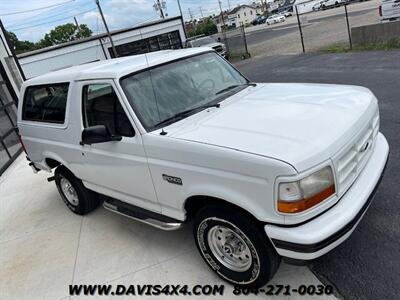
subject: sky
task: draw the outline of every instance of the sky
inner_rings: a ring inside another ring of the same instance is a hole
[[[79,24],[86,24],[90,27],[94,34],[105,31],[94,0],[0,0],[0,18],[6,30],[14,32],[20,40],[27,40],[35,42],[39,40],[48,32],[56,26],[70,22],[74,22],[73,17],[75,16]],[[129,27],[142,23],[159,19],[159,14],[154,10],[153,5],[156,0],[99,0],[108,25],[111,30]],[[180,0],[184,18],[186,20],[190,20],[189,10],[194,18],[199,18],[203,15],[218,14],[219,10],[218,0]],[[166,12],[170,18],[180,14],[178,9],[177,0],[165,0],[166,4]],[[237,5],[250,3],[250,0],[221,0],[222,7],[224,10]]]

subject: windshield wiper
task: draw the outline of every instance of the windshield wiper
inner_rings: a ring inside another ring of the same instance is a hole
[[[158,123],[153,126],[154,128],[165,124],[171,121],[176,119],[180,119],[184,117],[194,111],[198,110],[212,107],[216,107],[219,108],[221,104],[217,103],[210,103],[208,104],[202,105],[197,107],[186,110],[178,113]]]
[[[237,87],[244,86],[256,86],[256,84],[255,83],[247,82],[249,83],[242,84],[238,84],[229,86],[217,92],[216,95],[218,95],[225,92],[233,89]]]

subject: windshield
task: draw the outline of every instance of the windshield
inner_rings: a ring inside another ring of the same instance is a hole
[[[178,114],[187,110],[212,103],[221,101],[228,96],[244,88],[248,81],[235,69],[227,62],[216,53],[206,53],[199,55],[182,59],[165,65],[157,66],[151,69],[125,77],[121,80],[121,85],[125,93],[130,104],[133,108],[147,131],[156,130],[158,124]],[[173,119],[171,123],[178,121],[180,119]]]
[[[204,38],[199,38],[192,41],[190,41],[190,43],[192,46],[193,47],[199,47],[205,45],[211,44],[216,42],[215,40],[209,37],[202,37]]]

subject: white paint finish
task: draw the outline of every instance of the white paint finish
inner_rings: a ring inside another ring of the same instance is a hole
[[[200,48],[173,50],[165,50],[139,55],[124,57],[110,60],[94,62],[76,66],[44,74],[26,81],[23,86],[34,85],[55,82],[66,82],[83,80],[104,79],[117,79],[131,73],[142,70],[142,69],[164,63],[176,59],[209,51],[209,48]]]
[[[329,237],[334,234],[355,218],[358,213],[365,204],[376,185],[385,166],[389,152],[389,146],[384,136],[379,132],[373,152],[366,166],[352,186],[334,207],[319,217],[303,225],[290,228],[280,227],[272,225],[265,225],[266,234],[272,239],[276,239],[301,244],[312,244],[317,243]],[[326,253],[346,239],[351,233],[351,232],[333,244],[315,253],[298,253],[277,249],[278,253],[291,257],[301,259],[313,259]]]
[[[381,20],[383,21],[399,19],[400,17],[400,4],[398,1],[394,0],[382,0],[381,5]]]
[[[21,121],[21,107],[18,116],[18,124],[30,158],[40,166],[45,166],[45,157],[54,158],[66,166],[92,190],[150,210],[181,220],[185,219],[185,201],[192,196],[206,196],[223,199],[246,210],[261,221],[278,224],[296,224],[307,220],[340,201],[341,193],[309,210],[292,216],[279,214],[276,209],[276,187],[279,180],[295,181],[330,164],[342,150],[357,142],[358,135],[377,117],[378,109],[376,98],[368,89],[354,86],[311,84],[259,84],[255,87],[249,87],[221,102],[221,107],[207,109],[163,128],[168,135],[161,135],[161,129],[148,134],[141,125],[120,88],[118,79],[129,73],[189,56],[209,52],[209,48],[193,48],[182,50],[160,52],[96,63],[60,71],[29,80],[24,84],[23,93],[26,86],[51,82],[71,82],[71,90],[68,96],[67,116],[65,124],[58,126]],[[120,142],[112,142],[83,147],[79,144],[82,132],[81,101],[83,79],[96,83],[108,82],[114,86],[137,134],[132,138],[125,138]],[[315,241],[326,235],[328,228],[330,235],[340,229],[340,224],[323,219],[328,213],[316,218]],[[284,236],[288,241],[295,241],[302,235],[296,234],[296,230],[302,231],[303,226],[287,229],[291,234],[272,234],[268,237]],[[184,185],[175,185],[163,180],[163,174],[181,178]],[[381,175],[381,169],[369,168],[367,174],[371,179]],[[380,150],[378,157],[383,160],[388,154]],[[358,195],[350,197],[349,202],[357,202]],[[356,214],[361,206],[352,211]]]
[[[211,196],[229,201],[247,210],[261,220],[268,220],[272,222],[282,222],[284,218],[275,212],[272,201],[267,201],[273,197],[273,184],[276,176],[283,173],[295,175],[295,171],[290,165],[277,160],[258,156],[219,146],[208,145],[200,142],[177,139],[173,135],[161,136],[156,132],[142,136],[159,202],[163,208],[163,213],[183,220],[185,212],[183,208],[185,200],[189,197],[199,195]],[[177,176],[183,179],[183,186],[172,185],[162,178],[162,174]],[[172,133],[172,126],[165,129]],[[202,119],[201,113],[196,116]],[[182,124],[177,127],[186,126]]]
[[[165,232],[109,212],[101,208],[84,217],[75,216],[64,206],[60,196],[55,197],[54,192],[55,188],[54,183],[46,183],[46,173],[33,174],[25,159],[21,155],[1,177],[0,187],[1,195],[5,190],[9,196],[0,198],[1,215],[0,219],[9,222],[11,218],[22,216],[33,216],[20,218],[17,226],[26,230],[24,234],[17,228],[11,232],[6,241],[0,241],[0,278],[1,297],[5,299],[60,299],[68,298],[68,286],[73,282],[79,284],[156,284],[226,284],[226,295],[217,299],[231,299],[232,287],[212,273],[197,252],[193,239],[190,226],[179,231]],[[295,286],[302,284],[321,284],[313,274],[305,267],[299,267],[282,264],[271,284],[288,284]],[[33,193],[38,196],[31,205],[27,205]],[[47,213],[36,214],[36,210],[42,210]],[[65,222],[57,223],[61,215]],[[70,299],[86,299],[87,297],[73,297]],[[334,299],[334,297],[318,298],[319,299]],[[288,299],[288,297],[277,297],[277,299]],[[298,299],[295,295],[289,299]],[[35,185],[37,190],[31,190]]]
[[[319,164],[334,155],[341,147],[352,139],[353,135],[361,129],[367,121],[371,119],[377,108],[377,101],[371,92],[364,88],[352,86],[336,85],[301,84],[260,84],[255,88],[251,87],[235,95],[221,103],[221,108],[208,112],[204,111],[191,117],[168,128],[169,136],[180,139],[194,141],[228,148],[282,160],[291,164],[300,172]]]

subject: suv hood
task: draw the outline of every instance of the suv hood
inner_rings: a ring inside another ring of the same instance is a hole
[[[168,132],[170,137],[219,146],[282,160],[290,164],[299,172],[314,166],[332,157],[339,149],[352,140],[354,135],[367,126],[368,121],[373,117],[377,109],[377,102],[375,97],[368,89],[355,86],[315,84],[258,84],[257,87],[250,87],[221,102],[221,108],[213,108],[205,110],[170,126]]]

